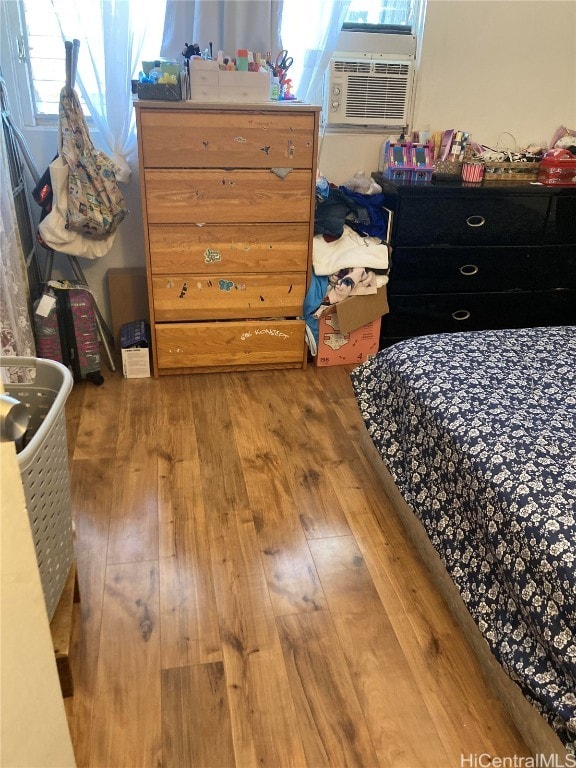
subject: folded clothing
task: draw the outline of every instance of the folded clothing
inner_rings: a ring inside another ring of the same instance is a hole
[[[316,275],[328,276],[337,273],[342,269],[360,267],[381,270],[388,270],[389,261],[388,246],[382,243],[378,237],[363,237],[345,224],[342,236],[336,240],[327,242],[323,235],[316,235],[313,239],[313,265]]]

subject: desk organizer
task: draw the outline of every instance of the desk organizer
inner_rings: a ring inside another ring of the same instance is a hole
[[[269,73],[220,70],[217,62],[200,59],[189,59],[189,84],[190,94],[187,100],[194,101],[223,102],[250,102],[257,103],[270,101],[271,82]]]
[[[175,84],[169,83],[144,83],[138,82],[136,87],[138,98],[144,100],[178,101],[182,100],[181,89],[180,83]]]

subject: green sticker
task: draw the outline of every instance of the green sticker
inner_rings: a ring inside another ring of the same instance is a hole
[[[213,248],[207,248],[204,254],[204,259],[205,263],[209,264],[221,261],[221,253],[217,250]]]

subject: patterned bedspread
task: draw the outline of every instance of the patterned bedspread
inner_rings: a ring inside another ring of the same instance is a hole
[[[416,513],[497,659],[534,705],[546,717],[570,751],[576,750],[576,327],[458,333],[415,338],[384,350],[351,373],[352,384],[368,431],[404,498]]]

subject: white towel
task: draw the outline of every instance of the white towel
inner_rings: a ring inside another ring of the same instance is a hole
[[[313,265],[316,275],[321,276],[332,275],[345,268],[362,267],[381,270],[388,269],[389,260],[388,247],[377,237],[363,237],[345,224],[343,235],[335,241],[327,242],[322,235],[316,235],[313,239]]]

